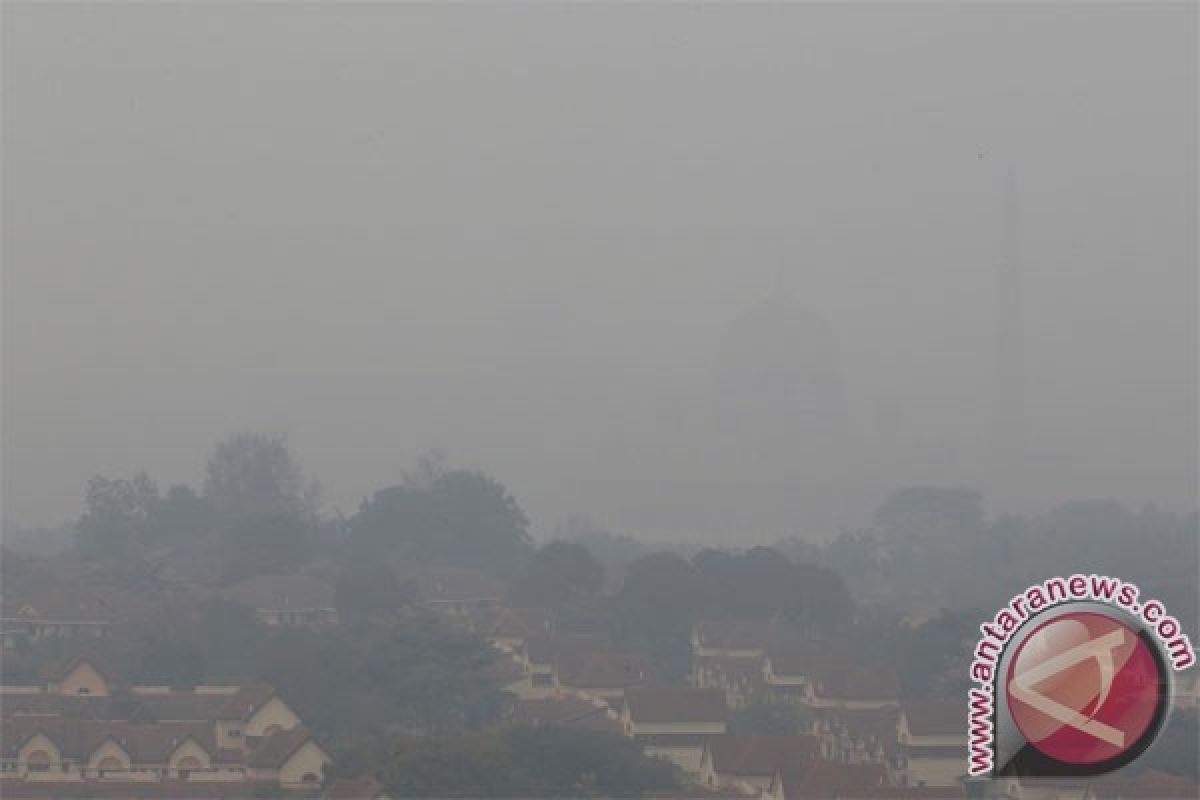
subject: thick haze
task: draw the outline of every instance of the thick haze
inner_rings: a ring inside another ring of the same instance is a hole
[[[888,489],[914,482],[980,486],[994,509],[1035,510],[1066,499],[1101,496],[1191,509],[1197,484],[1197,46],[1195,5],[1071,4],[1014,8],[974,6],[456,6],[198,5],[4,5],[4,516],[27,525],[76,517],[88,477],[146,470],[160,483],[199,482],[209,446],[235,429],[282,430],[333,506],[351,512],[365,493],[397,480],[421,453],[440,448],[451,463],[483,467],[511,487],[543,534],[572,511],[626,533],[741,542],[856,523]],[[727,396],[742,379],[733,323],[782,310],[783,346],[804,376],[831,374],[844,403],[827,417],[780,430],[777,418],[748,411],[749,434],[726,418],[758,403]],[[1005,262],[1004,184],[1013,168],[1020,213],[1027,443],[1016,464],[995,467],[997,268]]]

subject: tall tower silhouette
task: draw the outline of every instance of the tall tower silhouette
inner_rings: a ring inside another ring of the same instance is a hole
[[[1008,166],[1004,178],[1001,256],[996,271],[996,315],[995,368],[993,398],[992,454],[997,477],[1011,490],[1024,465],[1028,437],[1025,398],[1024,332],[1022,304],[1022,275],[1020,210],[1015,166]]]

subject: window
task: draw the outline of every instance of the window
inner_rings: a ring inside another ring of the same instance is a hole
[[[239,729],[229,729],[226,735],[230,738],[242,738],[242,731]]]
[[[109,771],[119,771],[125,769],[125,766],[118,757],[110,755],[103,758],[97,766],[98,771],[102,773]]]
[[[301,779],[303,783],[319,783],[319,778],[315,773],[308,772],[303,775]]]
[[[81,686],[77,688],[77,695],[86,695],[90,694],[90,688],[85,686]]]
[[[32,772],[44,772],[49,770],[51,759],[48,753],[44,750],[39,749],[29,753],[26,760],[28,770]]]

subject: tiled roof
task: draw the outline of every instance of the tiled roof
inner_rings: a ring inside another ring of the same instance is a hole
[[[847,669],[820,675],[814,688],[814,693],[819,697],[835,698],[845,700],[854,700],[895,701],[900,695],[899,679],[895,672],[887,668],[851,667]]]
[[[767,654],[774,675],[813,677],[834,674],[848,670],[856,665],[856,660],[849,645],[842,642],[809,641],[771,648]]]
[[[472,626],[477,634],[486,637],[499,637],[524,638],[534,636],[545,636],[553,631],[553,614],[546,609],[530,608],[485,608],[478,610],[471,615]]]
[[[275,695],[274,689],[266,684],[240,688],[232,694],[188,691],[168,691],[142,694],[123,692],[110,697],[63,695],[43,693],[35,694],[3,694],[3,707],[6,717],[18,714],[51,714],[72,719],[125,719],[136,722],[179,721],[206,721],[246,719]]]
[[[700,722],[723,722],[728,718],[724,692],[716,689],[646,688],[626,689],[625,697],[633,722],[638,723]]]
[[[714,768],[718,773],[745,775],[764,775],[769,777],[778,769],[801,763],[811,758],[820,756],[820,740],[816,735],[764,736],[719,735],[710,737],[708,745]]]
[[[514,724],[519,725],[568,727],[617,733],[621,732],[621,725],[607,704],[598,705],[575,696],[564,696],[541,699],[523,699],[516,702],[510,721]]]
[[[613,689],[643,686],[655,680],[648,660],[641,655],[616,651],[599,650],[595,651],[564,652],[559,655],[557,665],[560,685],[577,688]]]
[[[70,720],[59,717],[18,716],[5,716],[0,736],[0,752],[11,759],[29,739],[41,733],[51,740],[66,759],[85,760],[104,742],[111,739],[121,747],[135,764],[151,764],[165,762],[172,752],[187,739],[193,739],[211,755],[216,755],[212,724],[200,722],[180,722],[145,724],[116,721],[94,720]]]
[[[258,684],[239,688],[235,694],[222,696],[224,701],[217,710],[217,719],[235,719],[248,720],[255,712],[269,701],[275,694],[274,688],[265,684]]]
[[[274,769],[281,767],[298,750],[306,743],[312,739],[311,735],[302,725],[288,730],[277,731],[270,735],[262,738],[250,753],[247,759],[248,767]]]

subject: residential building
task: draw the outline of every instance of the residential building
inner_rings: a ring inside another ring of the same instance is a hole
[[[734,788],[757,794],[771,791],[780,770],[796,766],[814,759],[825,759],[830,756],[828,743],[814,735],[774,736],[743,736],[726,734],[707,737],[699,771],[699,783],[709,789]]]
[[[332,584],[317,577],[305,575],[259,575],[242,581],[224,592],[225,598],[252,609],[259,620],[266,624],[319,628],[337,624],[338,616],[334,601],[334,588]]]
[[[303,726],[299,717],[270,686],[198,686],[184,691],[162,686],[119,686],[110,674],[87,659],[73,659],[44,686],[0,686],[3,716],[0,728],[0,792],[6,797],[42,796],[47,793],[101,798],[138,796],[169,797],[205,796],[204,786],[228,797],[269,790],[311,792],[319,790],[331,758]]]
[[[557,654],[555,669],[560,694],[573,694],[585,697],[598,697],[607,701],[615,708],[619,707],[624,696],[632,688],[649,686],[655,683],[654,673],[648,659],[639,654],[615,650],[596,650],[584,648],[562,650]]]
[[[426,565],[400,575],[401,580],[412,584],[420,601],[423,605],[452,617],[463,617],[478,609],[500,606],[509,589],[508,584],[474,568]]]
[[[903,755],[906,783],[918,787],[942,787],[958,785],[965,771],[967,748],[966,719],[963,702],[958,700],[908,702],[901,707],[897,721],[897,739]]]
[[[707,738],[726,733],[727,708],[723,691],[711,689],[679,688],[629,688],[625,692],[621,709],[621,721],[626,734],[642,744],[647,754],[667,758],[690,774],[698,776]]]

